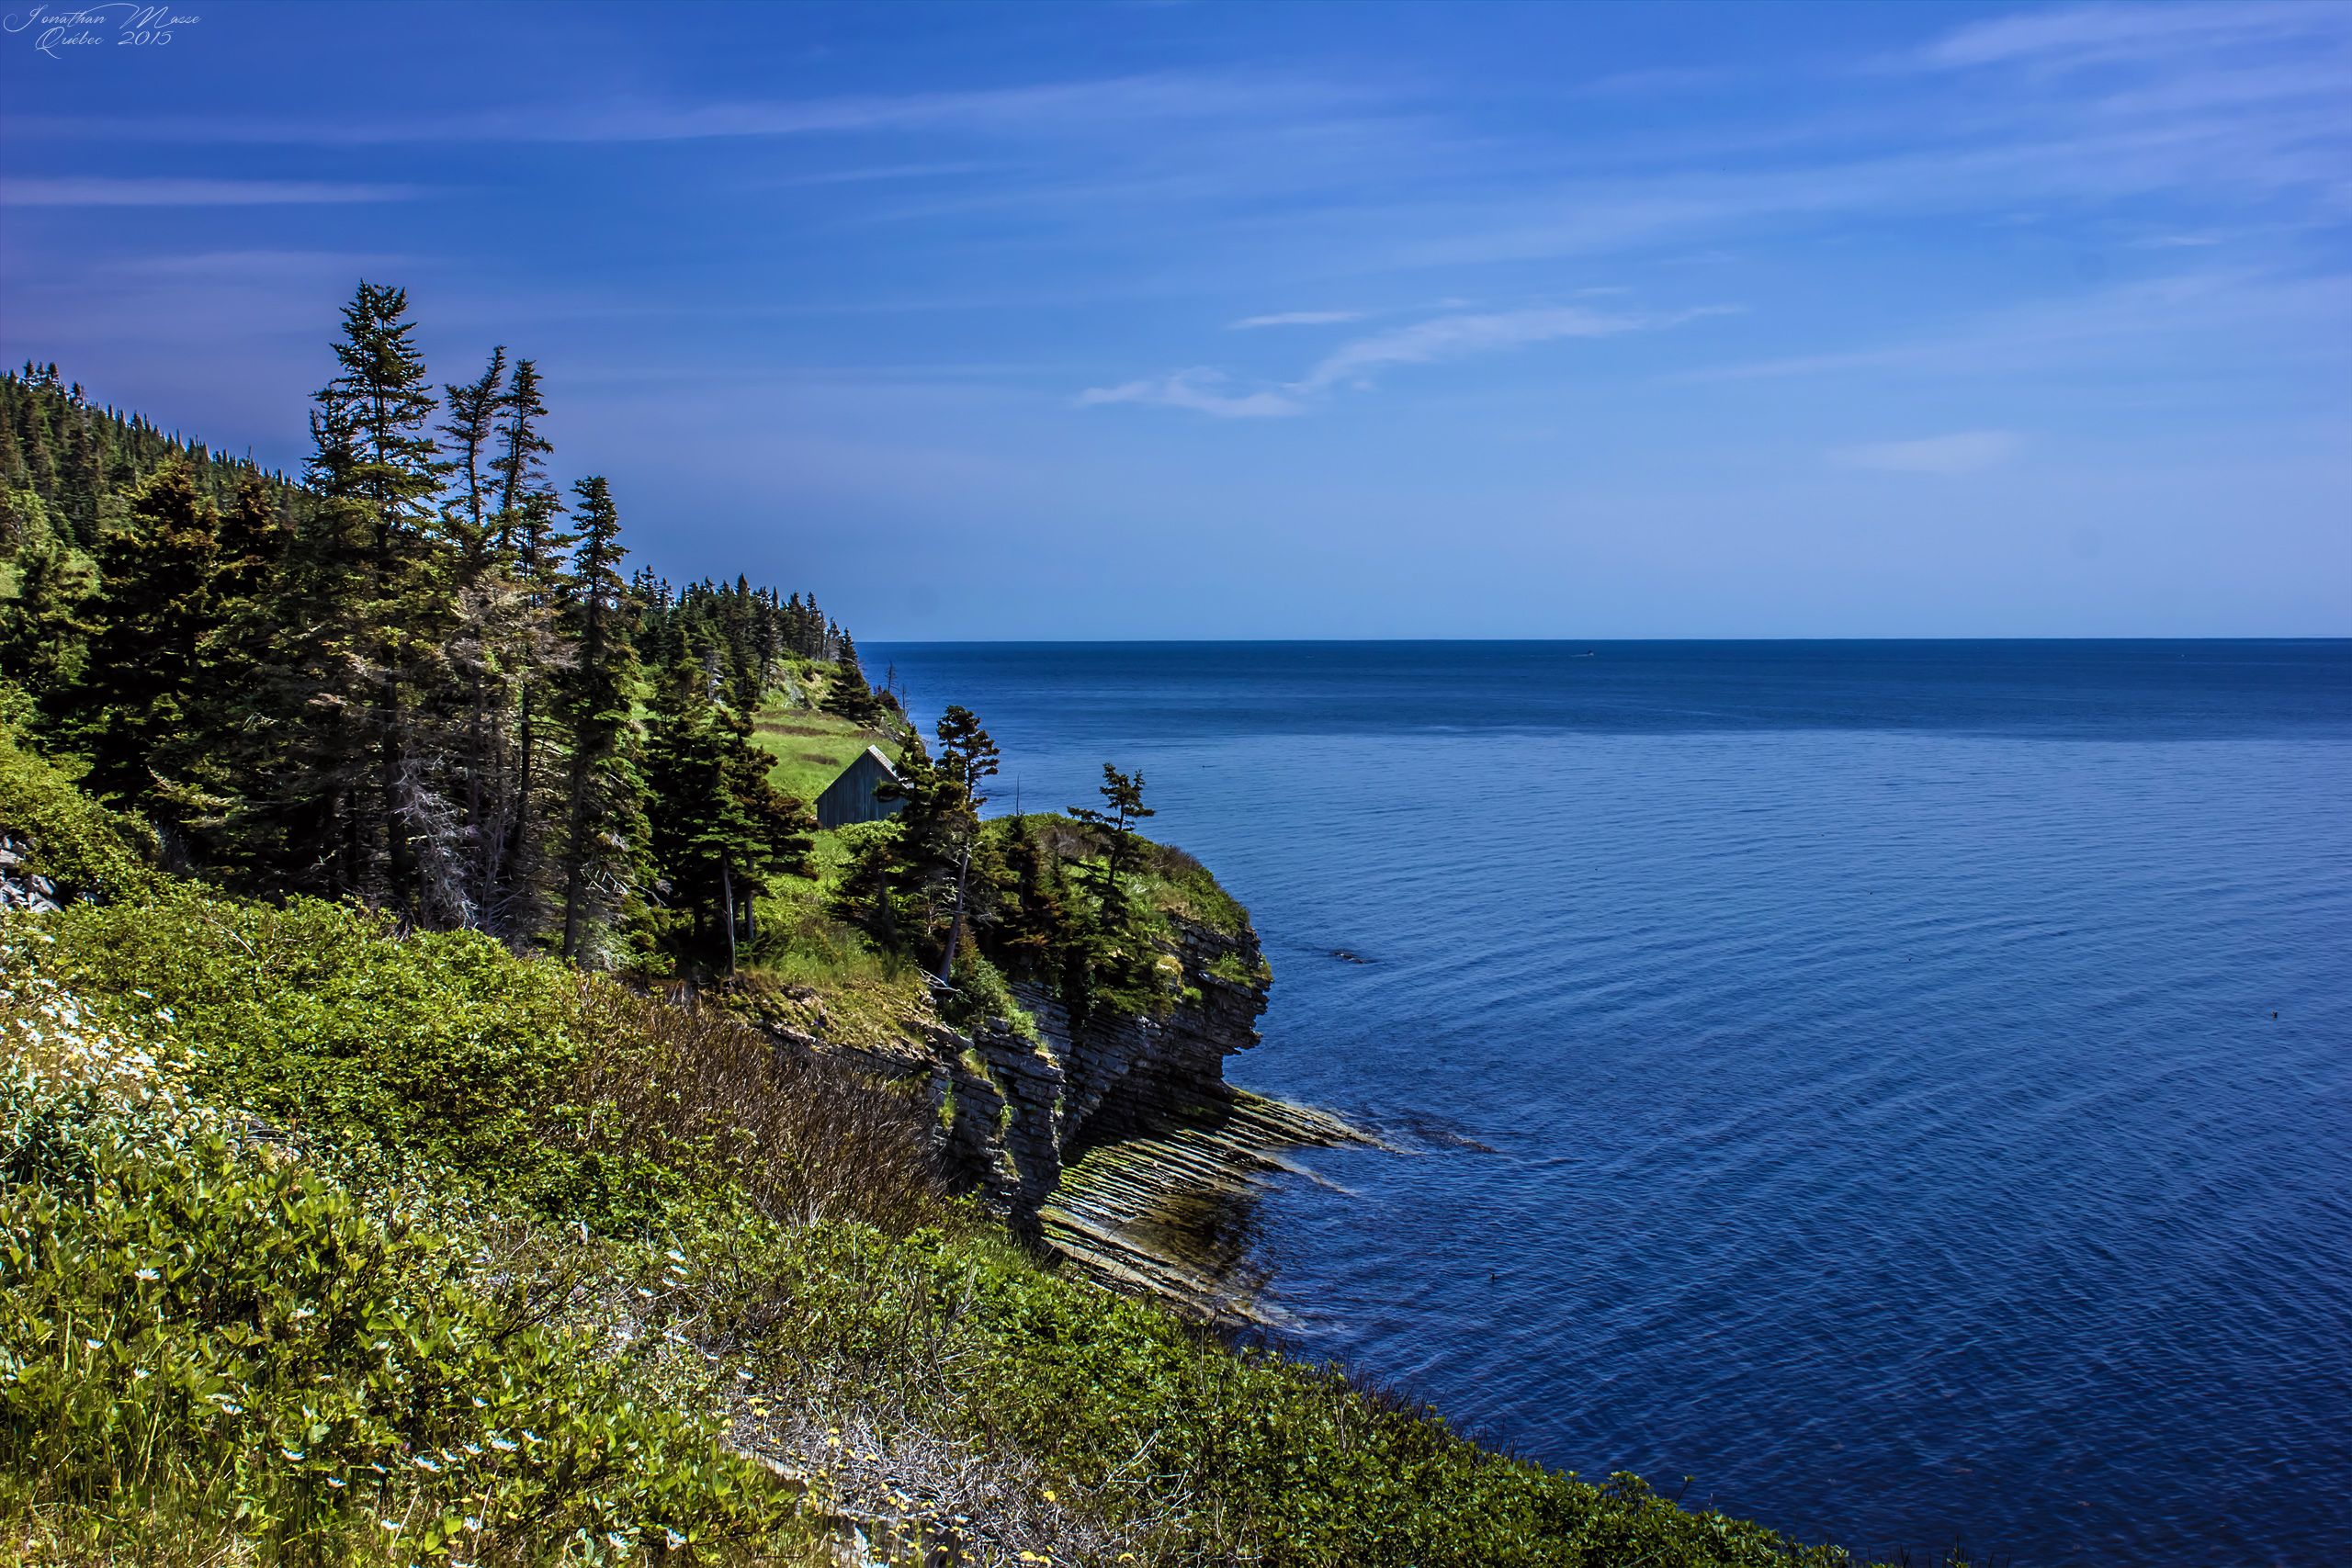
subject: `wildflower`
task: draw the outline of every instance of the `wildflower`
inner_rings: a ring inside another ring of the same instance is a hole
[[[471,1404],[476,1408],[487,1408],[487,1402],[478,1396],[471,1396]]]
[[[643,1287],[637,1287],[636,1293],[641,1298],[649,1300],[652,1298],[653,1292]]]
[[[414,1458],[414,1462],[417,1467],[431,1473],[438,1474],[443,1468],[441,1464],[424,1456],[419,1455]]]
[[[220,1400],[220,1408],[223,1413],[233,1416],[243,1414],[243,1407],[239,1404],[224,1398]]]
[[[537,1435],[526,1428],[521,1435],[526,1441],[537,1443],[543,1440]]]
[[[684,1255],[679,1250],[674,1247],[667,1250],[666,1255],[672,1261],[682,1264],[686,1261]]]
[[[739,1380],[746,1382],[753,1381],[753,1374],[747,1369],[739,1369],[736,1375]]]
[[[281,1448],[281,1453],[288,1461],[300,1461],[305,1456],[305,1450],[290,1448]]]
[[[154,1281],[160,1279],[159,1271],[151,1268],[143,1268],[134,1271],[134,1278],[145,1281]]]
[[[379,1517],[379,1525],[389,1532],[397,1534],[403,1527],[401,1522],[386,1517]]]
[[[501,1452],[513,1452],[517,1446],[514,1441],[492,1435],[489,1439],[490,1447]]]
[[[98,1339],[85,1338],[84,1342],[88,1348],[93,1351],[102,1350],[105,1347],[105,1342]]]
[[[330,1488],[338,1490],[345,1489],[347,1483],[340,1477],[329,1477],[326,1483]]]
[[[686,1538],[673,1529],[665,1528],[666,1544],[673,1550],[684,1546]]]
[[[468,1516],[464,1519],[465,1528],[470,1531],[478,1531],[481,1529],[482,1526],[481,1520],[477,1517]]]

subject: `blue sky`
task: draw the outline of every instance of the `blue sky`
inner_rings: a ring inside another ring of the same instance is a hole
[[[2347,635],[2352,615],[2352,6],[269,6],[199,0],[166,43],[120,44],[122,7],[62,33],[15,0],[0,39],[0,355],[53,359],[99,396],[276,464],[300,463],[305,396],[326,378],[334,308],[359,276],[407,285],[436,380],[469,378],[494,342],[542,362],[560,469],[608,474],[639,552],[675,577],[724,572],[812,589],[865,638],[1384,636]]]

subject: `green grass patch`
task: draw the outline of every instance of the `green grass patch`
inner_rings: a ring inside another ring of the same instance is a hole
[[[811,804],[869,744],[895,761],[903,750],[903,738],[895,731],[861,726],[811,707],[788,706],[779,703],[764,707],[753,721],[752,741],[777,759],[769,777],[784,792]]]

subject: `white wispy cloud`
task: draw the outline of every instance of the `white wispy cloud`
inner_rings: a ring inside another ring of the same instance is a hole
[[[1306,310],[1274,313],[1248,317],[1229,322],[1227,330],[1248,330],[1288,326],[1308,326],[1346,323],[1363,320],[1365,312],[1351,310]]]
[[[1204,367],[1085,391],[1076,400],[1080,407],[1114,403],[1140,403],[1184,409],[1226,418],[1288,417],[1301,413],[1337,388],[1365,389],[1386,368],[1460,358],[1560,339],[1606,337],[1665,327],[1732,308],[1706,307],[1668,314],[1610,313],[1581,307],[1547,306],[1507,311],[1449,314],[1357,338],[1325,356],[1297,379],[1238,391],[1227,373]]]
[[[1149,404],[1187,410],[1220,418],[1250,419],[1291,417],[1306,412],[1303,404],[1283,393],[1265,389],[1236,392],[1226,389],[1231,382],[1223,373],[1206,367],[1177,371],[1162,378],[1136,380],[1112,387],[1089,389],[1075,400],[1080,407],[1124,403]]]
[[[1961,432],[1921,438],[1863,444],[1834,449],[1828,456],[1838,466],[1899,473],[1954,477],[1983,471],[2008,461],[2020,449],[2022,439],[2013,432],[1991,430]]]
[[[412,199],[424,194],[421,186],[302,181],[149,177],[54,177],[0,179],[0,205],[26,207],[118,207],[294,205],[379,202]]]
[[[1451,314],[1363,337],[1344,345],[1317,365],[1292,390],[1307,393],[1368,379],[1374,372],[1389,367],[1430,363],[1557,339],[1612,336],[1689,318],[1690,312],[1671,319],[1602,312],[1580,307],[1547,307],[1499,312]]]
[[[2080,67],[2249,44],[2261,44],[2318,33],[2344,33],[2348,28],[2343,8],[2297,0],[2287,3],[2243,3],[2233,0],[2227,4],[2114,5],[2028,11],[1965,25],[1939,38],[1923,52],[1924,63],[1946,67],[2020,64]]]

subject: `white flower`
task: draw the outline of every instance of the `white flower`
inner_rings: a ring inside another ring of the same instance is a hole
[[[305,1450],[290,1448],[281,1448],[281,1452],[286,1459],[290,1461],[299,1461],[305,1457]]]
[[[141,1280],[150,1281],[159,1280],[160,1277],[159,1271],[151,1268],[143,1268],[134,1271],[134,1278]]]
[[[517,1445],[514,1441],[492,1435],[489,1439],[490,1447],[501,1452],[510,1452],[514,1450]]]

